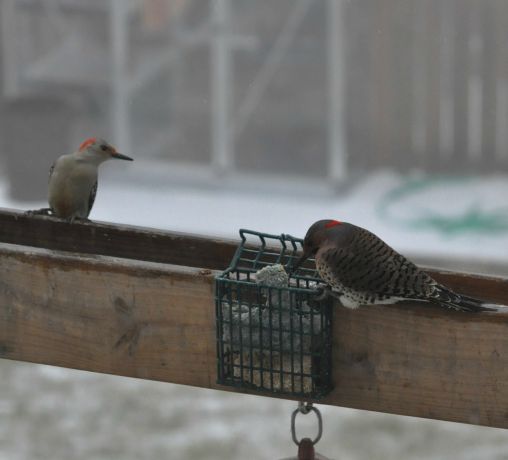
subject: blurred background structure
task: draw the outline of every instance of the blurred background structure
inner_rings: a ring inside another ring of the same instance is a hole
[[[14,126],[34,124],[48,136],[37,140],[42,152],[68,151],[87,133],[99,133],[156,168],[183,168],[190,174],[272,174],[276,176],[297,175],[340,182],[355,174],[383,168],[405,171],[416,169],[429,172],[490,172],[508,169],[508,30],[508,5],[498,0],[479,2],[467,0],[421,1],[265,0],[253,3],[239,0],[118,0],[98,1],[68,0],[2,0],[2,57],[4,140],[7,154],[23,152],[30,139]],[[57,119],[61,131],[56,148],[53,124]]]
[[[508,1],[501,0],[0,0],[0,206],[26,208],[44,205],[49,165],[59,155],[74,150],[82,140],[92,135],[103,136],[136,161],[115,174],[106,164],[92,218],[97,219],[235,237],[239,227],[300,235],[317,218],[335,217],[367,227],[422,264],[508,275]],[[198,390],[49,368],[1,362],[0,367],[0,459],[75,458],[171,458],[169,446],[177,442],[180,458],[243,458],[239,438],[244,438],[252,459],[290,455],[294,450],[280,451],[282,444],[290,446],[288,417],[293,403],[245,397],[200,392],[199,402],[205,409],[207,423],[202,422],[202,410],[190,411]],[[326,408],[325,425],[331,426],[323,453],[336,458],[468,458],[505,459],[508,437],[501,431]],[[178,411],[176,422],[164,413],[152,414],[159,408]],[[40,420],[51,413],[61,414],[49,426]],[[199,420],[203,435],[200,444],[192,430]],[[163,398],[178,399],[179,405],[159,406]],[[260,445],[263,436],[271,441],[271,451]],[[139,423],[138,416],[151,428],[145,430]],[[239,420],[241,429],[230,430]]]

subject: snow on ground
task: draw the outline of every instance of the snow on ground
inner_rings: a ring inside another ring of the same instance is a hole
[[[288,457],[297,453],[290,436],[290,415],[296,406],[295,402],[132,379],[9,361],[0,361],[0,460],[155,460],[168,459],[191,460],[264,460]],[[323,413],[324,431],[317,451],[337,460],[449,460],[499,460],[508,458],[508,432],[502,430],[325,406],[318,406]],[[298,432],[302,435],[314,436],[315,419],[298,417]]]
[[[136,459],[241,459],[256,460],[287,457],[297,452],[290,438],[289,421],[295,402],[249,396],[0,360],[0,460],[71,459],[75,460]],[[208,234],[236,237],[240,227],[303,236],[308,226],[317,219],[331,217],[353,222],[371,229],[400,251],[453,257],[486,258],[505,263],[508,255],[508,231],[506,224],[508,177],[451,181],[426,181],[419,178],[408,179],[387,172],[366,178],[348,191],[336,195],[324,193],[285,193],[265,187],[257,191],[236,192],[218,187],[195,188],[160,184],[101,182],[92,219]],[[500,430],[323,406],[324,434],[317,449],[330,457],[343,460],[378,459],[508,459],[508,432]],[[27,209],[41,207],[44,203],[17,203],[8,199],[4,189],[0,190],[0,207]],[[301,428],[301,433],[312,434],[313,422],[305,419],[310,429]]]

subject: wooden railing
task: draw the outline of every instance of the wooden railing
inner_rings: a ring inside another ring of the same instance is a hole
[[[214,276],[229,264],[237,242],[126,226],[98,223],[68,223],[47,217],[30,217],[16,211],[0,210],[0,357],[10,359],[230,391],[242,391],[216,384],[216,342],[215,335]],[[319,403],[498,427],[508,427],[508,309],[478,314],[449,312],[432,306],[407,302],[399,305],[362,308],[354,311],[337,306],[334,312],[333,374],[334,390]],[[508,280],[470,275],[433,271],[432,276],[458,291],[503,304],[508,303]]]

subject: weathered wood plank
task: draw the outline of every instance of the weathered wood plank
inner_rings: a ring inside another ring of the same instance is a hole
[[[215,348],[213,294],[213,277],[210,270],[204,270],[97,256],[84,257],[40,249],[30,249],[0,244],[0,356],[25,361],[54,364],[59,366],[208,387],[215,372]]]
[[[0,357],[217,389],[230,389],[216,384],[215,328],[213,290],[213,272],[202,269],[91,255],[87,256],[0,243]],[[404,305],[363,308],[353,311],[338,307],[334,312],[334,390],[321,403],[409,415],[508,428],[508,333],[508,314],[505,310],[479,314],[455,313],[428,306]],[[507,300],[508,280],[445,274],[444,278],[464,292],[498,301]]]
[[[47,216],[30,216],[20,211],[0,208],[0,242],[74,252],[92,254],[98,254],[131,259],[223,270],[228,266],[236,249],[237,242],[195,235],[160,230],[149,228],[99,222],[76,222],[71,224],[63,220]]]
[[[391,306],[389,308],[377,307],[352,312],[345,309],[338,309],[334,337],[335,364],[334,379],[336,390],[331,400],[350,407],[400,414],[508,428],[508,415],[507,411],[508,395],[504,382],[508,375],[508,342],[506,335],[508,316],[506,312],[502,313],[474,315],[440,311],[421,306],[408,308]]]
[[[196,267],[223,271],[228,267],[240,241],[167,231],[157,229],[94,221],[86,223],[77,222],[73,224],[55,218],[43,216],[29,216],[17,210],[0,208],[0,242],[28,246],[85,254],[93,254],[192,267]],[[475,278],[470,280],[468,276],[445,271],[427,270],[439,280],[449,284],[461,293],[461,286],[470,282],[475,285]],[[473,293],[481,297],[483,292],[473,289]]]

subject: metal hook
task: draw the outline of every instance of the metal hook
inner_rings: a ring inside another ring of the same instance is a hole
[[[301,413],[305,415],[309,413],[311,410],[313,406],[313,403],[306,403],[303,401],[299,401],[298,404],[298,409]]]

